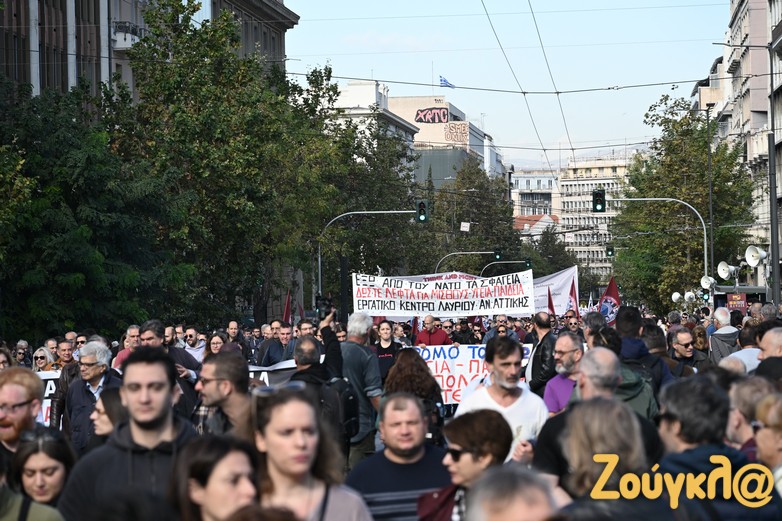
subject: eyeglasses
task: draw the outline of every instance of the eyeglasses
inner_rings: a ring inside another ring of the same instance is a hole
[[[762,429],[767,427],[762,421],[758,420],[752,420],[750,424],[753,431],[753,435],[757,435],[758,432]]]
[[[87,341],[85,340],[77,340],[76,343],[78,345],[83,345],[87,343]]]
[[[200,377],[196,380],[199,382],[204,386],[208,385],[210,382],[217,381],[221,381],[226,379],[224,378],[210,378]]]
[[[99,362],[93,362],[89,363],[80,361],[79,360],[78,365],[81,369],[81,367],[91,368],[99,364]]]
[[[681,343],[677,342],[677,344],[681,346],[686,348],[691,346],[695,343],[692,341],[691,342],[685,343]]]
[[[497,332],[500,333],[507,333],[507,330],[505,329],[498,329]]]
[[[564,351],[554,350],[553,354],[556,356],[558,356],[562,357],[569,353],[577,351],[579,349],[570,349],[572,350]]]
[[[6,404],[0,405],[0,413],[4,414],[15,413],[21,408],[30,404],[34,400],[29,398],[29,400],[10,405]]]
[[[451,329],[454,327],[452,326],[442,326],[443,329]]]
[[[472,452],[464,449],[448,448],[446,452],[451,458],[454,462],[458,463],[460,459],[463,454]]]
[[[654,423],[658,428],[663,420],[670,422],[678,420],[677,416],[671,413],[667,412],[663,412],[655,415],[654,418]]]
[[[34,356],[33,358],[35,361],[42,360],[46,360],[46,356]]]
[[[569,322],[568,325],[571,326],[577,326],[578,324],[578,322]]]

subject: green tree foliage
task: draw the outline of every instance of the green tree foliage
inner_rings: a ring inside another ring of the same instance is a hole
[[[84,108],[90,101],[83,86],[67,94],[45,93],[33,99],[28,89],[16,91],[8,80],[0,83],[0,146],[4,152],[2,162],[16,162],[16,170],[1,175],[4,193],[15,194],[8,203],[15,212],[11,221],[4,212],[0,224],[3,228],[7,255],[0,269],[0,287],[3,293],[2,326],[4,335],[24,336],[33,339],[74,328],[93,327],[113,332],[145,315],[143,284],[146,268],[153,269],[143,255],[138,255],[139,238],[145,231],[146,200],[138,195],[132,182],[126,184],[120,176],[120,160],[109,152],[107,133],[97,126]]]
[[[691,210],[678,203],[654,202],[624,203],[612,229],[618,247],[614,270],[623,287],[623,294],[631,301],[645,303],[657,312],[664,313],[670,308],[670,295],[676,291],[682,292],[699,286],[699,280],[703,275],[703,234],[700,222]],[[715,136],[716,126],[713,122],[708,136],[705,113],[689,111],[690,103],[684,99],[675,99],[666,95],[651,107],[645,117],[645,124],[660,130],[660,136],[653,141],[648,154],[636,157],[630,169],[625,197],[669,197],[683,200],[697,209],[709,226],[709,174],[707,166],[708,143]],[[720,142],[712,146],[712,168],[715,263],[722,259],[734,259],[746,246],[745,228],[753,222],[750,178],[740,162],[741,147]]]

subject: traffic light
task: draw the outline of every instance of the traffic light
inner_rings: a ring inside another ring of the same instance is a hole
[[[708,301],[710,297],[710,293],[708,289],[702,289],[701,292],[701,297],[704,302],[706,302]]]
[[[525,258],[524,261],[524,265],[525,269],[531,269],[532,267],[532,263],[530,258]]]
[[[495,261],[500,261],[502,258],[502,251],[498,250],[496,250],[495,249],[494,254]]]
[[[417,215],[417,221],[421,223],[428,222],[429,218],[429,201],[426,199],[419,199],[416,201]]]
[[[610,258],[610,257],[614,257],[614,247],[609,245],[609,246],[606,247],[606,256]]]
[[[606,210],[606,198],[604,189],[597,189],[592,192],[592,208],[593,212],[604,213]]]

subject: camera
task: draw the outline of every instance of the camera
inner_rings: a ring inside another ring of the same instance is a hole
[[[323,321],[329,314],[332,310],[333,306],[332,298],[328,298],[318,295],[316,298],[316,308],[319,321]]]

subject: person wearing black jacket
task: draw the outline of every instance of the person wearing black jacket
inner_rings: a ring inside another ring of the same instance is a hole
[[[317,340],[312,335],[307,335],[298,339],[294,348],[294,360],[296,364],[296,372],[291,376],[290,381],[303,381],[316,392],[321,401],[321,414],[324,420],[332,426],[337,433],[342,432],[341,418],[334,412],[340,410],[339,396],[336,390],[329,388],[326,384],[334,378],[342,378],[342,356],[341,345],[330,325],[334,319],[334,310],[321,322],[321,333],[325,347],[325,354],[322,364]]]
[[[78,365],[80,378],[74,380],[67,393],[65,403],[67,416],[70,421],[70,436],[73,447],[79,455],[85,454],[89,440],[94,436],[93,422],[90,418],[102,390],[120,387],[122,382],[120,377],[110,369],[111,353],[108,347],[101,342],[91,341],[81,347]]]
[[[124,379],[120,392],[129,414],[129,422],[120,424],[111,434],[106,444],[93,450],[78,461],[71,474],[58,504],[58,509],[66,521],[86,521],[107,519],[106,509],[121,496],[134,496],[139,503],[150,495],[162,499],[168,485],[174,458],[188,440],[198,436],[190,423],[177,417],[173,411],[177,370],[174,361],[161,349],[141,347],[128,356],[122,367]]]
[[[525,372],[525,378],[532,391],[542,397],[545,390],[546,383],[556,375],[556,366],[554,358],[554,350],[556,339],[551,329],[549,314],[545,312],[539,312],[534,317],[534,329],[539,340],[532,350]]]

